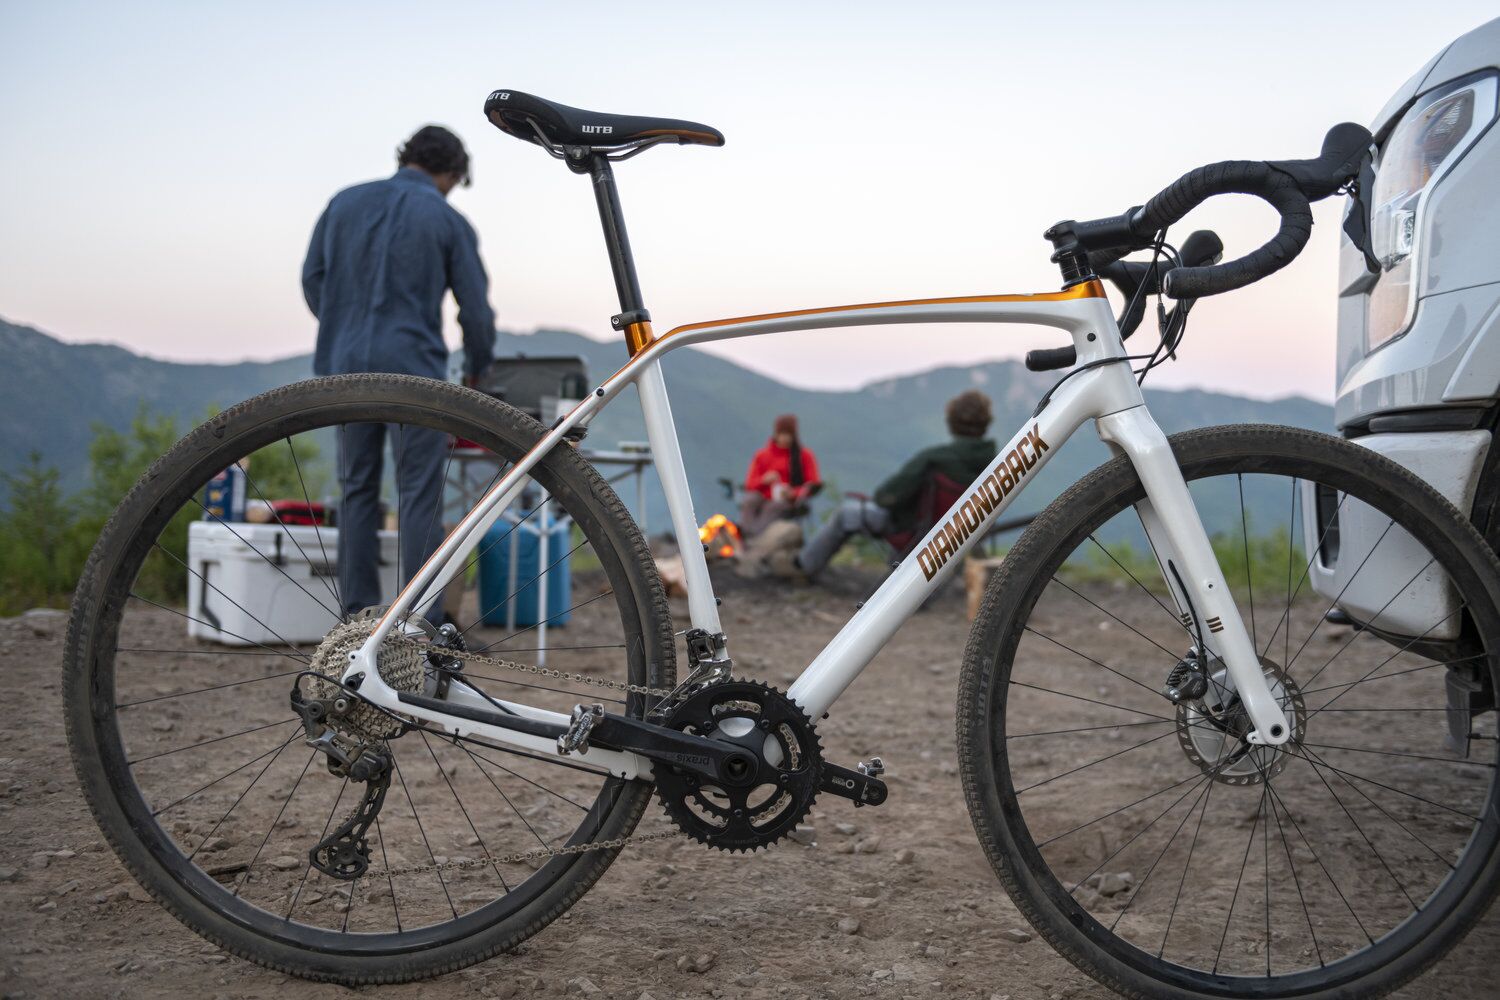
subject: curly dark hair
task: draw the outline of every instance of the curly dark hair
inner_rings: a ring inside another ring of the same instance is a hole
[[[464,186],[471,184],[469,156],[459,137],[446,128],[436,125],[426,125],[413,134],[397,151],[399,167],[416,166],[434,175],[446,173],[457,174]]]
[[[948,402],[945,409],[946,422],[951,433],[956,436],[965,437],[981,437],[988,428],[992,420],[991,400],[984,393],[971,389],[959,394]]]

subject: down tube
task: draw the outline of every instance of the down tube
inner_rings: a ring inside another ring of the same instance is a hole
[[[1028,421],[1000,451],[987,470],[860,609],[791,686],[788,693],[814,720],[821,716],[923,601],[950,575],[998,517],[1028,485],[1083,421],[1098,414],[1089,390],[1099,372],[1088,372],[1062,388],[1042,413]],[[1007,483],[1011,486],[995,504],[994,497]]]

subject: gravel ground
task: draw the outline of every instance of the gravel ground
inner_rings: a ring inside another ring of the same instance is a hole
[[[890,802],[880,809],[859,809],[822,799],[799,840],[750,858],[716,853],[680,840],[629,848],[578,906],[514,952],[429,984],[357,989],[299,981],[227,955],[173,920],[124,873],[88,815],[68,761],[59,705],[62,614],[36,613],[0,622],[0,664],[12,681],[11,711],[0,733],[0,990],[5,997],[330,998],[358,993],[383,997],[658,997],[968,997],[1043,1000],[1108,996],[1035,935],[999,886],[976,841],[959,786],[954,746],[953,699],[967,625],[956,587],[907,623],[821,728],[827,758],[845,764],[878,752],[889,765]],[[845,576],[831,588],[785,590],[743,582],[726,587],[724,615],[741,671],[783,687],[837,629],[871,581]],[[1398,995],[1411,999],[1487,997],[1500,926],[1492,915],[1434,970]],[[209,694],[188,713],[158,717],[130,738],[165,747],[196,735],[228,697]],[[309,828],[324,820],[288,818],[267,857],[305,855]],[[130,635],[181,637],[181,621],[149,610],[132,617]],[[234,661],[186,657],[160,666],[161,685]],[[336,884],[307,885],[300,905],[351,908]],[[422,803],[444,792],[435,766],[420,776],[412,762],[407,778]],[[553,819],[541,796],[518,803],[517,813],[544,827]],[[273,874],[246,889],[284,895],[293,878]],[[483,896],[482,869],[458,888]],[[641,829],[662,829],[665,822],[653,804]],[[180,834],[202,838],[202,822],[185,818]],[[505,817],[480,816],[485,831],[505,829]],[[583,614],[566,635],[586,636],[591,624]],[[230,834],[220,849],[227,859],[244,842]],[[451,850],[475,848],[455,831]],[[353,917],[374,919],[363,898]]]

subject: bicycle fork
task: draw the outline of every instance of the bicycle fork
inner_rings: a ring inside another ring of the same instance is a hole
[[[1254,727],[1245,737],[1248,743],[1274,746],[1284,744],[1292,735],[1285,715],[1271,690],[1232,593],[1225,580],[1167,438],[1142,405],[1097,418],[1099,437],[1130,460],[1145,487],[1146,502],[1137,506],[1142,523],[1185,625],[1212,634],[1236,691]],[[1208,650],[1199,650],[1206,661]]]

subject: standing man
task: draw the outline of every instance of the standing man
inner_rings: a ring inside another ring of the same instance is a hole
[[[495,337],[494,316],[487,300],[488,284],[472,225],[445,200],[455,185],[469,185],[469,157],[459,137],[438,125],[423,126],[398,149],[398,169],[392,177],[351,187],[334,196],[315,226],[301,275],[306,303],[320,322],[313,368],[317,375],[379,372],[447,379],[448,351],[442,335],[441,305],[450,287],[457,301],[468,377],[479,375],[492,360]],[[389,438],[395,463],[402,586],[425,563],[441,541],[442,470],[449,443],[442,432],[393,424],[352,424],[342,427],[338,444],[342,500],[339,512],[338,565],[342,610],[350,613],[384,602],[379,580],[380,497],[385,440]],[[440,602],[424,612],[432,619],[441,616]]]

